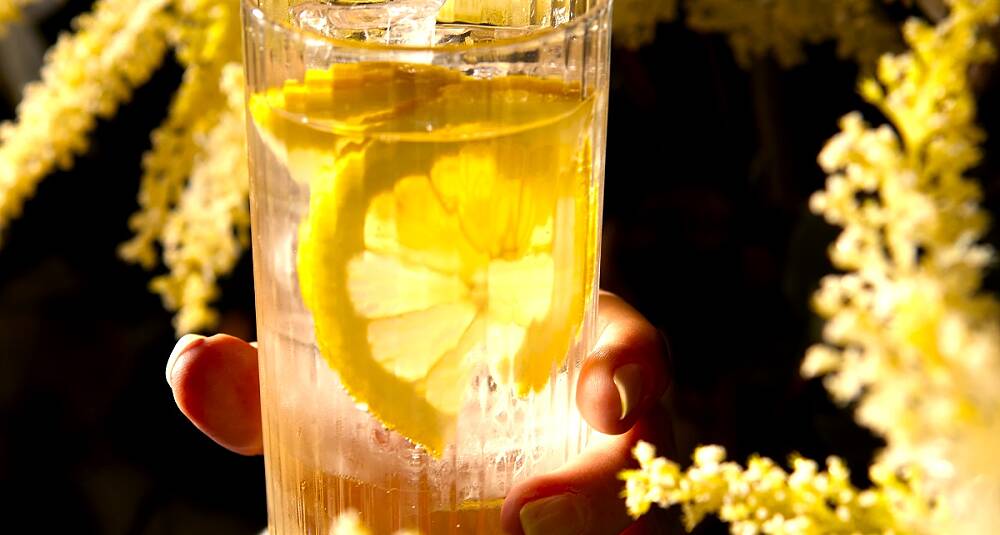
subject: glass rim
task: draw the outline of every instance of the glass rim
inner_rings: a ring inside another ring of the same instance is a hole
[[[312,30],[294,28],[286,21],[276,20],[270,17],[257,5],[255,0],[241,0],[244,11],[258,23],[269,27],[273,30],[283,34],[290,34],[300,39],[311,39],[328,43],[339,48],[373,52],[400,52],[405,53],[428,52],[436,54],[464,53],[478,51],[500,51],[510,48],[521,48],[534,42],[542,43],[554,36],[563,35],[601,16],[605,11],[610,12],[613,0],[599,0],[582,15],[562,25],[542,28],[538,31],[519,36],[502,38],[482,43],[450,43],[442,45],[409,45],[369,42],[331,37]]]

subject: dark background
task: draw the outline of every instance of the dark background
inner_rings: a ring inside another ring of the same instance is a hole
[[[746,70],[736,65],[723,37],[696,34],[679,25],[663,25],[656,43],[637,51],[614,51],[607,171],[603,286],[626,297],[671,337],[676,367],[673,422],[684,458],[700,443],[723,443],[739,461],[756,452],[780,459],[795,451],[817,459],[833,453],[846,457],[862,485],[864,468],[878,442],[829,401],[819,383],[800,380],[797,369],[806,348],[817,339],[821,322],[809,312],[808,300],[822,274],[831,272],[824,251],[837,232],[807,211],[807,199],[825,180],[814,159],[844,113],[860,108],[871,121],[880,117],[854,94],[857,66],[836,59],[832,45],[811,47],[809,64],[782,71],[767,59]],[[0,486],[6,512],[54,533],[151,534],[253,534],[265,525],[263,463],[228,453],[197,432],[176,409],[164,377],[164,365],[175,340],[168,314],[146,286],[151,275],[116,258],[115,247],[130,236],[125,221],[135,209],[141,153],[149,147],[148,134],[161,120],[182,71],[169,61],[114,119],[97,127],[92,148],[72,170],[49,176],[6,233],[0,255]],[[224,284],[222,332],[253,338],[252,272],[248,255]],[[66,7],[42,23],[50,41],[84,5]],[[998,102],[992,75],[979,73],[983,103]],[[982,109],[984,122],[1000,126],[996,104]],[[991,144],[979,176],[995,177]],[[986,180],[989,206],[997,208],[997,180]],[[724,532],[718,522],[708,522],[700,533]],[[12,117],[13,104],[0,106],[0,116]]]

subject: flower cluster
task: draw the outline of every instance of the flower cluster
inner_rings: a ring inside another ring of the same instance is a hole
[[[995,531],[1000,524],[996,501],[1000,494],[1000,465],[992,459],[1000,432],[1000,308],[994,298],[979,292],[984,270],[992,260],[992,251],[978,243],[988,226],[988,215],[979,207],[980,187],[965,174],[979,162],[983,132],[975,125],[976,105],[968,74],[974,66],[993,59],[994,51],[984,30],[1000,18],[999,0],[952,0],[949,14],[935,26],[914,18],[903,26],[909,52],[880,59],[876,78],[862,80],[861,93],[890,119],[893,126],[868,127],[857,113],[842,120],[842,131],[823,150],[819,162],[830,175],[826,189],[813,197],[812,208],[845,229],[830,251],[833,262],[847,274],[826,278],[814,300],[818,311],[829,319],[824,335],[829,344],[812,349],[803,366],[808,375],[826,375],[826,383],[835,400],[857,402],[857,420],[886,438],[887,445],[878,462],[887,470],[916,470],[925,475],[925,489],[944,517],[940,532],[983,533]]]
[[[136,235],[118,249],[122,257],[150,269],[157,265],[156,243],[163,249],[163,262],[171,272],[153,280],[151,287],[161,295],[167,308],[177,312],[174,323],[179,334],[214,325],[215,315],[208,305],[217,295],[216,278],[232,270],[247,245],[247,169],[245,157],[243,86],[234,73],[240,69],[240,28],[237,2],[221,0],[174,0],[175,24],[171,26],[170,43],[175,48],[178,61],[185,67],[184,77],[171,105],[166,122],[152,133],[153,148],[144,156],[139,196],[140,210],[128,221]]]
[[[701,447],[694,453],[692,466],[685,471],[675,462],[655,457],[654,447],[641,441],[633,451],[641,466],[637,469],[623,472],[627,508],[632,516],[641,516],[654,504],[664,507],[681,505],[687,529],[692,529],[708,514],[715,514],[729,523],[733,534],[805,535],[873,533],[892,533],[898,535],[914,533],[925,507],[921,499],[913,494],[910,486],[888,472],[872,472],[875,489],[859,490],[853,486],[844,463],[836,458],[828,458],[825,471],[820,471],[814,461],[796,457],[790,461],[793,470],[789,473],[767,458],[755,457],[749,460],[745,469],[736,463],[725,461],[725,450],[717,446]]]
[[[689,25],[698,30],[726,33],[737,60],[746,67],[756,58],[771,55],[783,66],[798,64],[806,58],[802,46],[834,40],[838,45],[838,52],[842,57],[856,59],[861,65],[871,65],[880,54],[896,47],[899,40],[896,26],[886,21],[878,0],[754,0],[739,2],[728,0],[690,0],[686,3]]]
[[[1000,304],[979,289],[993,252],[979,243],[988,225],[987,216],[979,206],[980,190],[965,174],[979,162],[983,133],[975,124],[976,106],[968,72],[995,55],[985,31],[1000,19],[1000,0],[951,0],[947,14],[935,26],[915,18],[905,24],[903,34],[910,51],[881,57],[875,78],[863,79],[860,92],[893,123],[872,129],[856,112],[842,119],[841,132],[830,141],[818,159],[830,176],[825,189],[813,196],[811,208],[845,229],[830,250],[831,259],[845,274],[826,277],[815,298],[816,309],[829,320],[823,333],[827,344],[811,348],[802,366],[806,376],[825,376],[825,384],[836,401],[856,403],[856,419],[885,438],[886,447],[870,471],[875,488],[861,492],[842,485],[834,495],[824,494],[835,479],[847,484],[841,464],[831,461],[826,474],[816,474],[815,465],[801,459],[793,461],[796,470],[787,477],[769,461],[753,458],[746,469],[720,461],[718,449],[702,449],[686,474],[670,461],[654,459],[647,445],[636,449],[642,468],[625,473],[630,511],[639,515],[651,504],[681,504],[691,524],[710,511],[733,523],[733,533],[991,533],[1000,529],[1000,464],[993,459],[1000,434]],[[808,493],[792,486],[792,481],[815,481]]]
[[[677,16],[679,0],[615,0],[615,10],[614,14],[612,32],[617,43],[630,48],[636,48],[642,45],[654,41],[656,27],[659,23],[673,21]]]
[[[151,286],[162,296],[167,307],[178,312],[174,322],[179,333],[209,327],[215,319],[207,305],[217,293],[215,282],[219,275],[230,271],[247,245],[247,179],[244,149],[242,84],[224,73],[239,70],[240,46],[238,2],[229,0],[98,0],[91,11],[74,20],[74,33],[63,35],[47,55],[41,81],[28,86],[17,111],[17,121],[0,125],[0,232],[17,215],[39,181],[56,167],[67,168],[87,147],[87,137],[98,119],[111,117],[123,101],[160,65],[167,50],[172,48],[186,72],[163,125],[152,134],[152,148],[144,157],[138,211],[129,222],[136,236],[119,249],[122,257],[151,269],[157,267],[157,244],[170,274],[155,278]],[[16,14],[29,0],[0,0],[0,26]]]
[[[38,182],[55,168],[69,168],[74,157],[87,149],[87,137],[98,117],[111,117],[122,102],[128,99],[133,88],[145,82],[161,61],[166,48],[170,23],[164,11],[168,0],[97,0],[91,13],[82,15],[74,21],[75,33],[63,35],[47,55],[40,81],[29,85],[17,110],[18,122],[0,124],[0,233],[11,219],[18,216],[26,199],[32,195]]]
[[[169,213],[179,198],[195,160],[202,148],[198,144],[216,124],[225,105],[225,97],[220,88],[220,76],[226,63],[238,61],[238,14],[234,13],[235,6],[222,2],[193,0],[179,3],[175,25],[171,28],[170,41],[176,47],[178,60],[186,68],[182,82],[173,100],[166,121],[152,133],[152,148],[143,158],[143,172],[139,195],[140,210],[130,219],[130,225],[136,233],[135,237],[120,248],[123,258],[140,263],[148,269],[156,265],[155,242]]]
[[[804,46],[835,40],[841,57],[854,59],[864,66],[872,65],[883,52],[898,48],[900,39],[897,27],[887,20],[880,5],[882,0],[626,0],[616,0],[614,32],[617,43],[629,47],[634,47],[653,41],[657,23],[675,20],[683,10],[687,24],[695,30],[726,34],[737,60],[746,68],[755,60],[767,56],[773,57],[783,66],[796,65],[805,59]]]
[[[188,183],[176,205],[166,218],[159,233],[159,239],[163,249],[163,259],[170,273],[155,278],[150,285],[161,295],[169,309],[178,311],[174,322],[178,332],[188,332],[216,322],[215,313],[208,304],[216,298],[216,280],[219,275],[231,272],[249,243],[248,169],[246,163],[243,72],[240,63],[230,63],[222,72],[222,91],[228,99],[215,124],[199,142],[199,149],[191,165]]]

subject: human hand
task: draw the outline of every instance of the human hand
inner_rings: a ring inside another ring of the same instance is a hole
[[[668,455],[675,451],[669,420],[659,402],[670,384],[667,346],[660,333],[635,310],[615,295],[602,292],[599,303],[597,343],[583,364],[577,390],[577,405],[582,415],[595,430],[614,436],[593,446],[560,470],[523,481],[508,493],[500,515],[504,531],[516,535],[542,533],[546,535],[613,535],[628,529],[632,534],[652,531],[646,520],[634,523],[628,517],[620,494],[623,484],[616,476],[621,470],[632,466],[631,450],[638,439],[651,442]],[[211,337],[185,336],[178,342],[167,364],[166,375],[179,408],[200,430],[221,445],[244,456],[262,453],[262,434],[256,345],[223,334]]]

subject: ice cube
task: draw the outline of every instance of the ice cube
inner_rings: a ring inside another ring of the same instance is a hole
[[[387,0],[360,3],[341,0],[306,1],[290,8],[291,19],[295,25],[335,38],[376,42],[386,44],[425,46],[433,45],[437,14],[445,0]]]

